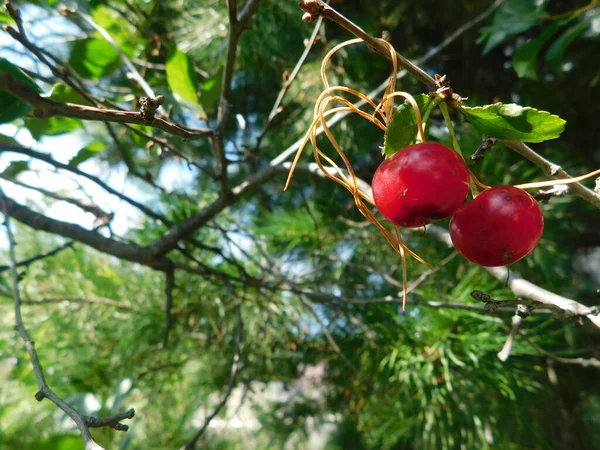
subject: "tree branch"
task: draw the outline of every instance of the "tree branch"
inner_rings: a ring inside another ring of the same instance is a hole
[[[319,17],[323,17],[332,21],[343,27],[351,33],[364,41],[370,48],[387,57],[390,58],[388,47],[383,44],[378,40],[371,36],[358,26],[321,0],[302,0],[299,4],[300,8],[305,12],[304,21],[309,22],[316,21]],[[433,89],[437,89],[437,84],[434,79],[419,67],[408,60],[396,52],[398,64],[429,87]]]
[[[0,73],[0,85],[7,91],[30,104],[34,109],[33,113],[35,117],[43,119],[51,117],[67,117],[85,120],[134,124],[149,126],[159,129],[173,135],[192,140],[213,136],[213,131],[209,129],[192,129],[183,127],[155,116],[152,120],[147,120],[142,113],[138,112],[105,109],[77,104],[59,102],[43,97],[28,86],[16,80],[7,73]]]
[[[497,143],[506,146],[544,170],[546,174],[555,179],[571,178],[569,174],[560,167],[535,152],[528,146],[521,142],[498,140]],[[599,208],[600,208],[600,195],[580,183],[573,183],[568,185],[575,195]]]
[[[237,326],[236,345],[228,384],[224,395],[212,414],[208,416],[204,424],[196,433],[188,443],[179,450],[195,450],[196,444],[208,427],[211,421],[216,417],[226,404],[232,392],[237,377],[241,368],[241,352],[243,336],[243,329],[244,325],[239,300],[236,299]]]
[[[12,145],[7,143],[0,143],[0,152],[7,151],[26,155],[47,163],[59,169],[65,170],[88,179],[92,181],[109,193],[128,203],[141,211],[149,217],[162,222],[167,225],[172,224],[165,217],[157,213],[140,203],[128,197],[111,187],[100,179],[81,170],[77,167],[59,162],[53,159],[50,155],[32,150],[25,147]]]
[[[163,271],[170,267],[170,261],[164,257],[154,257],[147,248],[127,243],[120,242],[107,238],[96,232],[90,231],[76,224],[64,222],[44,216],[6,197],[3,199],[5,215],[12,217],[34,229],[48,232],[62,236],[85,244],[102,252],[107,253],[125,260],[135,262]]]
[[[46,382],[43,370],[34,342],[30,337],[24,325],[21,312],[21,302],[15,249],[16,245],[10,223],[9,200],[0,186],[0,196],[2,200],[2,208],[5,218],[5,226],[9,243],[9,254],[11,266],[14,302],[15,327],[24,343],[30,358],[35,379],[39,389],[35,396],[36,400],[41,401],[46,397],[62,410],[77,424],[82,436],[86,450],[103,450],[101,446],[96,443],[91,435],[89,426],[109,426],[121,431],[127,431],[128,427],[118,421],[135,416],[135,410],[131,409],[125,413],[102,419],[82,415],[56,394]]]

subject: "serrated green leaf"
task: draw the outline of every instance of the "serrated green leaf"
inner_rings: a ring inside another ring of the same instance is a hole
[[[39,140],[43,136],[55,136],[72,132],[72,131],[83,126],[83,122],[81,120],[77,119],[61,117],[51,117],[47,119],[29,118],[25,118],[25,126],[31,134],[34,139]]]
[[[0,105],[3,105],[0,109],[0,124],[11,122],[16,119],[22,117],[31,110],[31,106],[24,101],[5,91],[0,90]],[[17,66],[13,64],[4,58],[0,58],[0,72],[6,73],[15,79],[34,89],[39,93],[41,90],[34,81]]]
[[[200,103],[205,110],[205,111],[209,111],[213,109],[217,103],[221,95],[222,81],[224,67],[222,65],[217,72],[203,83],[201,90],[200,97]]]
[[[188,56],[184,53],[177,49],[174,49],[169,56],[166,64],[167,82],[172,91],[182,99],[196,106],[198,105],[198,101],[196,87],[196,76]]]
[[[68,164],[73,167],[76,166],[101,152],[105,149],[105,143],[99,141],[88,145],[85,147],[79,150],[77,154],[70,160]]]
[[[384,145],[384,152],[387,158],[391,156],[398,151],[403,148],[414,143],[416,140],[417,129],[416,118],[412,108],[408,101],[406,101],[398,107],[393,117],[386,130]],[[413,96],[422,115],[431,102],[431,98],[426,93]]]
[[[90,38],[77,41],[73,46],[69,63],[74,70],[80,75],[85,78],[94,79],[99,79],[109,74],[117,68],[120,64],[120,58],[117,51],[106,41],[102,39]]]
[[[558,138],[564,129],[566,121],[555,115],[529,107],[525,107],[515,104],[508,104],[496,103],[480,107],[471,107],[461,106],[460,108],[472,125],[480,131],[492,137],[503,139],[534,143],[538,143],[546,140]]]
[[[545,29],[540,35],[533,39],[516,51],[512,59],[512,64],[517,74],[521,78],[528,78],[534,80],[538,79],[537,69],[538,65],[538,58],[540,50],[561,27],[563,25],[557,23]]]
[[[28,161],[12,161],[8,166],[2,173],[2,176],[13,179],[19,174],[24,171],[28,169]]]
[[[53,86],[49,98],[56,101],[62,102],[66,102],[84,105],[91,105],[91,103],[84,97],[72,88],[61,83],[58,83]]]

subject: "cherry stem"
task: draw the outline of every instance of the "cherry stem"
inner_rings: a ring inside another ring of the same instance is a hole
[[[565,185],[569,184],[578,183],[589,178],[600,175],[600,169],[595,170],[595,171],[576,177],[557,180],[546,181],[540,182],[527,183],[513,186],[520,189],[527,189],[540,188],[552,186],[557,185]]]
[[[439,107],[441,111],[448,129],[450,138],[455,152],[459,154],[464,160],[454,129],[448,108],[446,102],[443,101],[439,103]],[[470,173],[469,185],[472,196],[474,198],[480,193],[475,182],[472,174]]]

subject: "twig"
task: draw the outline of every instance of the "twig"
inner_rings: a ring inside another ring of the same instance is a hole
[[[153,211],[141,203],[134,200],[113,188],[96,176],[88,174],[77,167],[62,163],[52,158],[49,154],[43,153],[18,145],[14,145],[6,143],[0,143],[0,153],[4,151],[8,151],[16,153],[23,154],[47,163],[55,167],[72,173],[88,179],[96,184],[109,193],[128,203],[141,211],[149,217],[169,225],[172,223],[166,217]]]
[[[172,318],[173,296],[173,290],[175,286],[175,281],[174,268],[172,267],[165,271],[166,280],[165,281],[165,293],[166,297],[165,308],[165,326],[163,344],[163,348],[167,348],[169,335],[172,325]]]
[[[33,115],[38,118],[61,117],[67,117],[85,120],[135,124],[154,127],[170,134],[192,140],[207,138],[213,135],[213,131],[209,129],[194,129],[183,127],[174,123],[158,117],[148,121],[141,112],[104,109],[95,107],[76,104],[59,102],[43,97],[30,87],[18,81],[6,73],[0,73],[0,85],[7,91],[31,104],[34,109]]]
[[[500,360],[504,362],[509,358],[512,348],[515,337],[519,331],[523,319],[520,315],[516,314],[512,318],[512,328],[510,333],[501,351],[497,355]]]
[[[0,178],[22,187],[36,191],[48,197],[74,205],[83,211],[91,214],[95,216],[97,221],[106,224],[110,222],[114,216],[114,213],[108,213],[105,211],[98,205],[89,201],[82,200],[57,194],[57,193],[37,186],[33,186],[22,182],[14,178],[11,178],[3,174],[0,174]]]
[[[101,305],[113,307],[119,310],[141,312],[139,308],[126,303],[111,299],[99,297],[88,297],[60,296],[62,297],[44,298],[33,300],[22,300],[21,304],[35,305],[52,304],[64,302],[95,305]]]
[[[498,143],[506,146],[544,170],[548,175],[555,179],[562,178],[570,178],[570,175],[559,166],[553,163],[535,152],[525,144],[521,142],[498,140]],[[580,183],[573,183],[569,185],[573,193],[588,202],[599,208],[600,208],[600,195]]]
[[[304,304],[320,326],[327,340],[330,344],[335,352],[339,355],[346,365],[357,374],[360,373],[358,369],[343,353],[328,329],[327,325],[323,322],[316,312],[312,306],[306,302],[301,300],[303,304]]]
[[[219,413],[226,404],[231,394],[237,377],[241,368],[241,354],[243,335],[243,320],[241,312],[241,305],[236,298],[237,327],[236,344],[229,380],[225,394],[211,415],[207,417],[205,422],[188,443],[179,450],[195,450],[196,444],[208,427],[210,423]]]
[[[64,244],[59,246],[52,250],[47,252],[43,252],[37,255],[27,259],[17,262],[17,267],[23,267],[27,268],[33,263],[58,254],[64,250],[70,248],[72,248],[75,243],[74,241],[69,241]],[[9,270],[11,266],[7,265],[0,265],[0,273]]]
[[[519,331],[520,334],[531,347],[539,353],[555,361],[563,364],[567,364],[578,365],[584,367],[589,367],[600,368],[600,361],[596,358],[584,358],[580,357],[576,358],[566,358],[558,356],[545,350],[533,342],[523,331]]]
[[[260,147],[261,142],[275,117],[280,111],[280,106],[290,86],[295,79],[304,63],[315,42],[321,27],[324,18],[320,16],[315,24],[315,26],[311,35],[307,42],[304,50],[292,71],[286,79],[276,99],[260,134],[256,140],[256,148]]]
[[[258,7],[259,0],[248,0],[243,9],[238,17],[236,0],[227,0],[229,21],[229,27],[228,42],[222,81],[221,94],[217,115],[217,122],[212,137],[212,148],[218,163],[219,169],[219,179],[221,186],[221,195],[224,199],[230,196],[230,189],[227,171],[228,161],[225,154],[224,141],[223,136],[225,127],[230,115],[233,72],[239,39],[245,28],[247,23],[256,11]]]
[[[4,221],[9,243],[9,256],[11,265],[15,320],[15,327],[24,343],[30,358],[35,379],[39,389],[35,396],[36,400],[41,401],[46,397],[62,410],[77,424],[82,436],[86,450],[103,450],[103,448],[95,442],[89,430],[89,426],[109,426],[120,431],[127,431],[128,427],[119,423],[122,419],[135,417],[135,410],[131,409],[125,413],[102,419],[82,415],[56,394],[48,385],[33,341],[30,337],[24,325],[21,312],[21,302],[15,248],[16,244],[10,223],[10,216],[8,210],[8,199],[0,186],[0,194],[5,221]]]
[[[59,12],[68,18],[72,18],[76,16],[82,19],[94,29],[116,50],[124,64],[127,66],[131,78],[135,80],[148,97],[157,97],[153,90],[138,71],[129,59],[123,52],[118,45],[106,30],[95,22],[91,17],[74,8],[68,8],[63,6],[59,8]]]
[[[478,161],[483,159],[485,153],[495,146],[498,140],[496,138],[486,137],[482,141],[476,150],[470,157],[470,161]]]
[[[340,25],[354,35],[362,39],[369,47],[387,57],[390,58],[388,47],[387,47],[378,40],[371,36],[358,26],[321,0],[302,0],[299,4],[300,8],[306,12],[302,19],[307,22],[317,21],[318,17],[323,17],[332,21]],[[434,79],[419,67],[397,53],[398,64],[410,73],[432,89],[439,87]]]

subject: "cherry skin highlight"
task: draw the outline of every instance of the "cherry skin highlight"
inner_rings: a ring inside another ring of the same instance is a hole
[[[378,209],[385,218],[396,225],[407,228],[424,226],[432,221],[449,217],[464,203],[469,191],[469,172],[463,158],[451,149],[439,143],[427,142],[406,147],[384,161],[377,169],[372,180],[373,198]]]
[[[453,216],[450,222],[450,233],[452,241],[457,250],[467,259],[482,266],[492,267],[511,264],[521,259],[533,250],[538,243],[542,235],[544,223],[541,209],[538,204],[526,191],[510,186],[495,186],[484,191],[471,201],[462,206]]]

